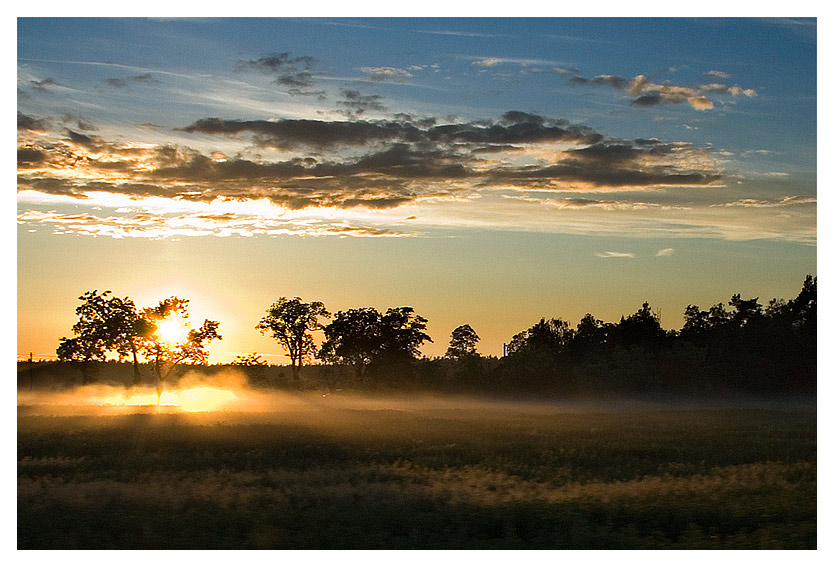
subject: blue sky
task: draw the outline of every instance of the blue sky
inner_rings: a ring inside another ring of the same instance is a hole
[[[609,322],[649,301],[667,328],[678,328],[686,304],[712,305],[737,293],[762,299],[794,296],[817,262],[817,26],[814,19],[338,18],[306,19],[78,19],[18,19],[18,351],[53,352],[59,336],[69,334],[76,297],[89,288],[107,288],[149,304],[175,293],[192,298],[193,312],[219,319],[226,338],[212,355],[217,361],[255,350],[279,358],[276,348],[253,330],[263,311],[281,295],[323,300],[330,310],[410,305],[430,320],[431,354],[444,351],[452,328],[469,322],[482,337],[482,352],[501,353],[501,343],[542,317],[562,317],[576,323],[586,311]]]

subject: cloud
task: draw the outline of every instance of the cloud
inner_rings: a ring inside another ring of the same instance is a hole
[[[412,77],[412,75],[408,70],[391,67],[361,67],[360,71],[369,75],[369,78],[374,81],[401,80]]]
[[[594,255],[601,258],[636,258],[637,254],[630,252],[620,252],[608,251],[606,252],[598,252]]]
[[[561,210],[588,210],[595,209],[607,211],[631,211],[655,209],[660,210],[685,210],[689,207],[677,205],[666,205],[657,203],[637,201],[596,199],[583,197],[571,197],[549,198],[534,197],[529,195],[504,195],[508,199],[515,199]]]
[[[59,86],[59,83],[53,78],[48,78],[41,80],[31,80],[27,85],[34,90],[39,92],[44,93],[48,92],[50,87]]]
[[[17,150],[17,159],[18,167],[27,167],[34,166],[41,163],[46,159],[46,155],[43,151],[33,148],[22,147]]]
[[[597,86],[606,85],[626,92],[634,97],[631,102],[632,106],[648,107],[664,104],[676,105],[686,103],[696,110],[703,111],[714,109],[714,103],[705,95],[710,94],[729,94],[733,96],[740,96],[753,97],[758,95],[754,89],[744,89],[737,85],[725,85],[716,82],[698,86],[675,85],[668,81],[661,84],[654,83],[645,74],[640,74],[628,80],[615,75],[601,74],[590,80],[577,75],[570,79],[571,84],[576,86],[590,84]],[[712,71],[704,75],[714,78],[724,78],[726,74],[716,71]]]
[[[674,254],[675,250],[674,248],[665,248],[658,251],[655,256],[658,257],[672,256]]]
[[[359,91],[343,89],[340,93],[344,99],[337,101],[338,105],[346,107],[345,114],[352,117],[362,115],[368,110],[383,111],[388,109],[380,102],[383,96],[377,95],[362,95]]]
[[[102,81],[105,83],[116,88],[125,88],[130,84],[140,83],[141,84],[155,84],[161,82],[155,79],[149,72],[144,74],[120,78],[107,78]]]
[[[120,239],[129,238],[161,239],[175,237],[211,236],[226,237],[232,236],[245,237],[287,235],[305,236],[376,237],[416,237],[419,233],[411,231],[398,231],[384,228],[357,226],[342,222],[313,221],[302,219],[292,219],[288,220],[266,216],[223,213],[190,213],[161,215],[156,213],[140,211],[131,215],[117,214],[104,216],[87,213],[68,214],[49,211],[26,210],[18,214],[17,223],[34,226],[43,225],[52,226],[54,234],[74,234],[107,237]]]
[[[476,66],[489,68],[490,67],[494,67],[502,64],[503,60],[499,58],[494,58],[485,58],[473,61],[472,65]]]
[[[17,126],[18,130],[46,131],[49,127],[48,122],[43,120],[36,119],[18,111],[17,116]]]
[[[637,106],[654,106],[662,103],[662,98],[657,93],[648,94],[642,95],[638,97],[632,101],[632,105]]]
[[[808,196],[798,196],[785,196],[778,200],[767,200],[751,198],[740,199],[733,202],[714,204],[710,207],[723,207],[768,208],[788,207],[790,206],[816,204],[818,200],[814,197]]]
[[[627,80],[621,77],[613,75],[599,75],[594,77],[591,81],[593,85],[607,85],[617,89],[624,89],[628,84]]]
[[[564,68],[564,63],[558,61],[528,58],[492,57],[494,56],[485,57],[460,56],[461,59],[471,59],[474,66],[489,68],[504,64],[512,64],[524,67],[541,66],[546,66],[556,70],[555,67]]]
[[[493,34],[458,31],[427,30],[415,30],[416,32],[437,35],[439,35],[469,37],[488,38],[507,37],[507,34]]]
[[[353,120],[310,120],[246,121],[203,118],[182,129],[186,132],[221,137],[250,148],[246,154],[205,153],[185,146],[169,145],[153,147],[110,142],[102,138],[67,128],[66,136],[51,143],[20,144],[19,188],[82,198],[93,192],[142,196],[155,195],[174,199],[209,202],[220,197],[244,200],[265,199],[293,210],[316,207],[387,209],[421,201],[500,188],[505,192],[546,191],[643,191],[665,187],[700,187],[721,184],[722,174],[710,152],[685,144],[642,139],[627,140],[610,139],[587,127],[530,113],[511,111],[494,120],[450,121],[435,117],[416,119],[404,114],[392,119],[360,120],[355,115],[381,108],[379,96],[344,90],[342,103]],[[648,208],[642,200],[631,204],[612,201],[598,205],[613,208]],[[563,202],[564,207],[591,206],[592,202]],[[264,159],[260,151],[282,155],[281,159]]]
[[[732,86],[715,83],[704,85],[700,85],[700,92],[724,93],[728,93],[734,96],[744,95],[747,97],[754,97],[758,95],[754,89],[743,89],[737,85]]]
[[[314,57],[306,56],[292,57],[289,52],[267,54],[258,59],[241,60],[237,61],[236,70],[241,71],[254,70],[275,76],[274,83],[299,91],[314,86],[312,71],[317,61]]]
[[[580,70],[574,67],[564,67],[554,67],[553,70],[557,73],[561,75],[579,75]]]
[[[558,120],[554,120],[532,114],[510,111],[498,121],[451,122],[432,126],[406,120],[344,121],[294,120],[268,121],[244,121],[209,118],[199,120],[184,128],[185,132],[224,135],[252,133],[257,144],[284,149],[295,149],[303,146],[322,149],[343,146],[367,146],[382,142],[418,144],[526,144],[556,142],[594,143],[604,138],[590,129]]]
[[[704,73],[704,76],[710,78],[730,78],[730,74],[720,71],[715,70],[711,70]]]
[[[695,96],[687,99],[688,103],[696,110],[709,110],[714,108],[713,102],[703,96]]]

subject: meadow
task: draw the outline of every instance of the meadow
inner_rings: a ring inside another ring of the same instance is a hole
[[[18,407],[18,548],[26,549],[816,549],[816,408],[810,404],[595,401],[552,404],[412,395],[385,397],[274,392],[250,397],[248,405],[210,412],[183,412],[174,407],[76,406],[20,403]]]

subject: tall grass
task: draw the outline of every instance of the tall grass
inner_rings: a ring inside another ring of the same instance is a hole
[[[313,399],[284,406],[279,412],[100,416],[42,416],[18,414],[18,547],[23,548],[594,548],[816,548],[816,418],[814,409],[643,407],[636,409],[459,403],[394,404]]]

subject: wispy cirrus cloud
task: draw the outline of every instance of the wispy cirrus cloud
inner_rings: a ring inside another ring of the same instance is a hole
[[[453,30],[427,30],[424,29],[420,30],[414,30],[418,33],[437,35],[468,37],[489,38],[509,37],[507,34],[493,34]]]
[[[460,56],[461,59],[472,60],[471,65],[478,67],[489,68],[505,64],[512,64],[524,67],[535,66],[548,66],[552,68],[564,68],[566,64],[560,61],[549,60],[530,58],[518,58],[491,56]]]
[[[623,252],[607,251],[605,252],[600,252],[594,253],[596,257],[609,259],[610,258],[635,258],[637,257],[636,253],[630,252]]]
[[[129,238],[162,239],[176,237],[213,236],[222,237],[248,237],[285,235],[308,236],[329,236],[371,238],[414,237],[420,234],[413,231],[401,231],[376,227],[358,226],[343,222],[333,222],[251,215],[236,213],[195,213],[161,214],[150,211],[141,211],[128,215],[116,213],[109,215],[90,213],[63,213],[52,211],[25,210],[17,215],[18,224],[34,227],[47,225],[51,227],[54,234],[72,234],[107,237],[122,239]]]
[[[777,208],[794,206],[799,205],[817,204],[817,198],[809,196],[798,196],[785,196],[778,200],[768,200],[753,198],[745,198],[730,202],[710,205],[713,207],[733,207],[756,208]]]

